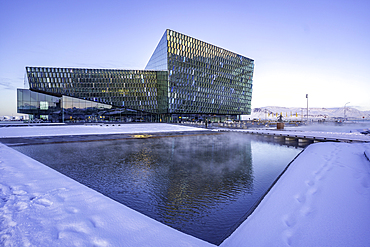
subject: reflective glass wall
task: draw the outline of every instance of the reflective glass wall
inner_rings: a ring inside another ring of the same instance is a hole
[[[167,111],[163,106],[164,97],[168,97],[163,92],[165,86],[167,86],[168,72],[164,71],[130,70],[92,69],[62,68],[32,67],[27,67],[26,70],[30,89],[56,94],[65,95],[96,102],[107,104],[118,107],[123,107],[153,113],[166,113]]]
[[[80,99],[66,96],[62,96],[63,117],[65,121],[84,121],[93,122],[105,120],[105,113],[112,109],[112,105],[103,104],[95,102]]]
[[[17,89],[17,112],[31,115],[31,121],[33,118],[37,119],[41,119],[44,121],[59,122],[59,120],[52,116],[58,115],[61,111],[61,97],[59,97],[33,92],[27,89]]]
[[[167,57],[167,30],[162,37],[160,41],[152,55],[148,63],[145,68],[147,70],[162,70],[167,71],[168,67],[167,62],[168,55]]]
[[[169,113],[194,113],[217,114],[250,114],[251,108],[252,85],[254,65],[254,61],[251,59],[185,35],[168,29],[166,32],[167,40],[169,81],[168,96]]]
[[[45,122],[90,122],[113,121],[127,122],[136,121],[144,121],[151,122],[158,121],[155,117],[150,114],[146,114],[132,109],[114,107],[111,105],[65,96],[54,96],[28,90],[29,89],[17,89],[17,113],[30,114],[30,120],[41,120]]]

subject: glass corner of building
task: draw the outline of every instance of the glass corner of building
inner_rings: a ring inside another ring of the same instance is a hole
[[[30,87],[29,88],[29,83],[27,71],[26,70],[24,77],[24,87],[25,89],[29,89]]]

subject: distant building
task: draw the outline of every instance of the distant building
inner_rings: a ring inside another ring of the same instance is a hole
[[[172,122],[181,119],[202,119],[206,117],[210,119],[238,118],[239,115],[251,114],[251,103],[254,63],[252,59],[240,55],[171,30],[166,30],[144,70],[96,69],[68,68],[27,67],[25,80],[30,89],[18,89],[18,113],[27,113],[32,118],[42,119],[55,122],[68,121],[159,121]]]

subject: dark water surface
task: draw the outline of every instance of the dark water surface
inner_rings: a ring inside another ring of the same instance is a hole
[[[134,139],[107,141],[62,143],[13,147],[17,150],[39,161],[89,187],[127,206],[181,231],[207,241],[219,245],[245,218],[247,213],[271,185],[288,164],[302,149],[260,141],[248,135],[227,133],[219,135],[183,136],[147,139]]]

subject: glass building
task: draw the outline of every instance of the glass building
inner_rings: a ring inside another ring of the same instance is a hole
[[[254,66],[254,60],[180,33],[170,30],[166,30],[144,70],[92,69],[70,68],[26,67],[26,80],[29,90],[18,89],[18,113],[30,114],[34,118],[42,118],[55,121],[76,120],[84,121],[113,120],[122,120],[122,116],[129,121],[176,121],[179,117],[193,119],[201,119],[205,117],[219,119],[226,118],[235,118],[243,114],[250,114],[251,110],[252,82]],[[107,112],[112,112],[108,118]],[[72,107],[69,102],[74,102]]]

